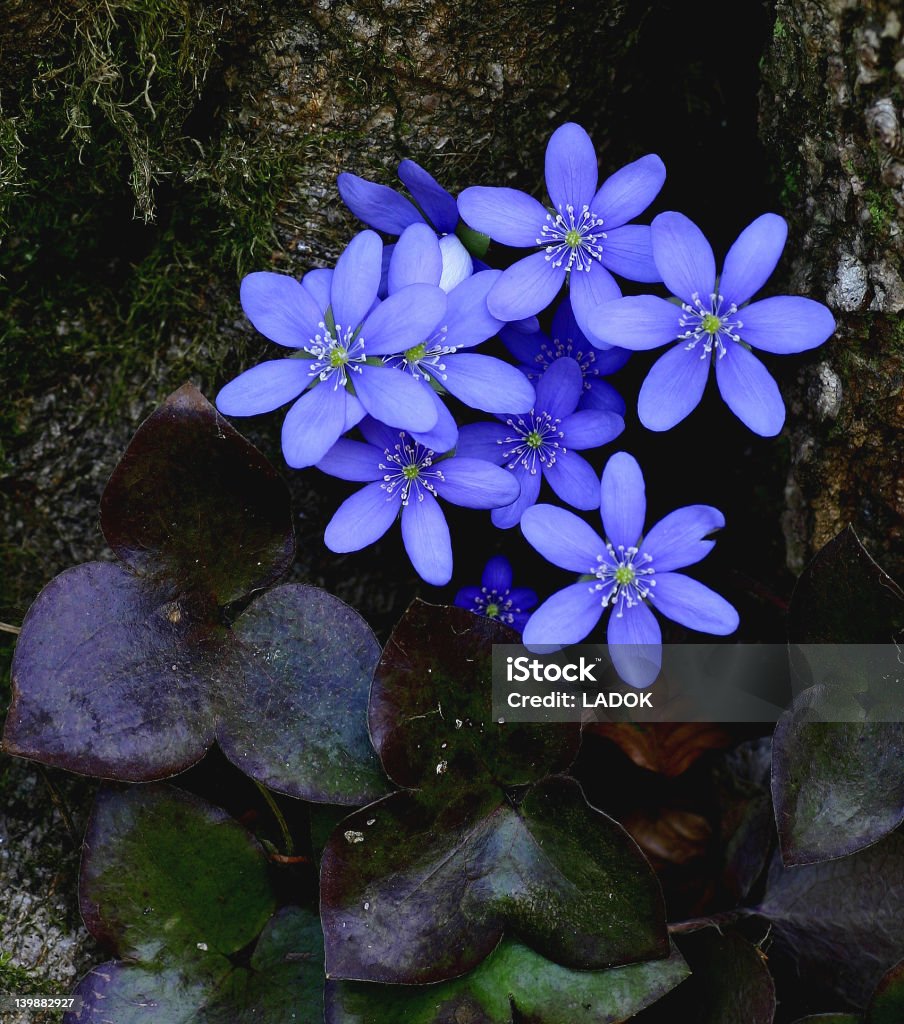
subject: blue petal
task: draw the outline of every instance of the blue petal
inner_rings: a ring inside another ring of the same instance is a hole
[[[306,392],[289,410],[282,427],[282,446],[285,459],[289,466],[298,469],[313,465],[320,461],[336,442],[344,429],[346,414],[346,391],[341,388],[335,390],[330,382],[322,382]]]
[[[654,363],[642,385],[638,399],[638,412],[640,420],[647,429],[655,431],[669,430],[684,419],[699,403],[704,392],[709,372],[710,358],[707,354],[703,359],[698,351],[686,349],[685,343],[681,342],[669,350]]]
[[[456,455],[482,459],[501,466],[504,461],[503,453],[506,449],[503,444],[504,440],[509,436],[509,430],[504,426],[497,423],[481,422],[483,423],[469,424],[460,428]]]
[[[609,619],[607,631],[609,653],[617,672],[623,681],[636,688],[645,688],[654,682],[661,669],[661,630],[654,616],[644,602],[625,609],[621,618],[613,613]]]
[[[655,217],[652,226],[652,239],[654,259],[665,284],[672,293],[688,303],[695,294],[705,301],[714,290],[716,274],[715,261],[711,247],[700,229],[688,217],[676,212],[667,212]]]
[[[605,267],[594,262],[587,272],[572,271],[569,278],[569,296],[576,321],[584,335],[589,339],[593,339],[592,327],[593,317],[597,309],[620,298],[621,292],[613,277]]]
[[[487,562],[482,574],[481,585],[489,590],[494,590],[501,594],[511,589],[513,578],[512,568],[508,559],[501,555],[493,557]]]
[[[437,586],[445,585],[451,579],[453,568],[452,548],[448,526],[440,506],[431,494],[422,492],[422,500],[412,499],[402,510],[402,535],[405,548],[417,573],[428,583]]]
[[[428,431],[412,431],[411,436],[415,441],[437,453],[445,453],[455,448],[458,441],[459,430],[455,420],[438,394],[424,381],[422,386],[433,402],[437,413],[437,423]]]
[[[537,383],[535,409],[539,412],[546,412],[554,418],[561,419],[575,411],[583,389],[583,378],[579,364],[572,357],[563,356],[553,361],[544,372]]]
[[[249,369],[223,387],[216,398],[216,405],[220,412],[228,416],[248,416],[271,412],[295,398],[311,383],[309,360],[289,358],[267,361]]]
[[[618,452],[610,457],[603,471],[600,486],[600,512],[606,536],[615,548],[621,547],[628,548],[636,545],[642,533],[646,514],[645,485],[643,474],[637,460],[627,452]]]
[[[359,219],[370,226],[391,235],[398,235],[409,225],[423,219],[412,203],[390,187],[372,182],[350,173],[345,172],[338,176],[338,189],[344,202]]]
[[[725,526],[724,516],[717,508],[705,505],[694,505],[680,508],[668,514],[650,529],[642,543],[642,551],[652,557],[652,566],[657,573],[685,567],[696,563],[703,559],[714,547],[714,541],[702,539],[709,534]]]
[[[544,346],[552,352],[552,341],[542,332],[526,333],[502,329],[500,333],[500,337],[510,354],[533,374],[537,374],[539,365],[543,364],[544,358],[541,352]]]
[[[609,345],[635,351],[647,350],[661,346],[675,339],[681,331],[679,323],[681,310],[679,306],[655,296],[633,296],[615,300],[599,307],[592,313],[590,323],[591,338]]]
[[[655,586],[651,590],[649,599],[660,613],[672,620],[690,629],[715,635],[727,635],[733,633],[739,625],[738,613],[730,603],[700,582],[678,573],[666,572],[655,574]]]
[[[553,505],[541,504],[527,509],[521,519],[521,530],[527,540],[546,560],[559,567],[574,572],[583,574],[593,572],[598,563],[598,556],[605,552],[606,544],[589,525],[573,513]]]
[[[519,523],[525,510],[535,504],[539,494],[542,477],[540,472],[532,474],[519,464],[514,470],[510,471],[513,475],[520,488],[519,498],[509,505],[495,509],[491,513],[491,521],[497,528],[506,529],[513,527]]]
[[[597,159],[593,144],[587,132],[577,124],[568,122],[562,125],[552,135],[547,146],[545,158],[545,178],[548,191],[553,207],[562,212],[569,206],[580,212],[583,207],[589,205],[597,187],[598,173]]]
[[[400,507],[399,496],[389,497],[380,483],[370,483],[344,501],[333,516],[325,531],[324,540],[328,549],[336,553],[344,553],[359,550],[375,542],[386,533],[397,517]]]
[[[441,251],[435,234],[429,226],[423,223],[417,223],[406,228],[395,245],[388,269],[387,286],[389,295],[396,292],[408,285],[422,283],[439,287],[443,266]]]
[[[365,364],[354,378],[356,395],[370,416],[388,425],[411,431],[424,431],[432,429],[436,424],[438,416],[435,405],[425,390],[424,385],[406,372],[391,367]]]
[[[461,282],[448,293],[448,303],[445,322],[447,328],[446,343],[457,348],[472,347],[495,335],[502,326],[502,322],[491,315],[487,307],[487,294],[501,276],[501,272],[492,270],[478,273]]]
[[[610,230],[603,245],[602,262],[609,270],[631,281],[650,283],[662,281],[653,257],[651,228],[645,226],[632,224]]]
[[[472,228],[505,245],[517,247],[531,247],[536,245],[547,216],[547,210],[535,199],[521,191],[504,187],[486,187],[476,186],[465,189],[458,197],[458,209],[462,219]]]
[[[366,482],[381,480],[385,471],[378,466],[383,459],[383,452],[372,445],[343,438],[340,438],[320,461],[316,464],[316,468],[330,475],[347,481]]]
[[[443,362],[444,370],[434,375],[447,390],[471,408],[492,413],[522,413],[534,408],[535,396],[534,387],[520,370],[496,358],[480,354],[456,353],[445,357]]]
[[[626,411],[625,401],[613,386],[600,378],[591,378],[589,382],[589,388],[585,388],[578,406],[578,410],[593,410],[612,413],[623,418]],[[623,350],[612,349],[613,352],[619,352]]]
[[[364,322],[361,331],[366,355],[391,355],[400,354],[428,339],[445,318],[447,303],[446,295],[438,287],[428,284],[411,284],[389,296],[377,305]]]
[[[344,328],[355,328],[363,322],[377,297],[381,274],[382,244],[378,235],[372,231],[362,231],[352,239],[337,261],[331,284],[331,306],[335,323]]]
[[[439,286],[447,293],[472,275],[475,271],[474,261],[470,254],[455,234],[447,234],[439,240],[439,244],[442,261],[442,270]]]
[[[743,326],[738,331],[744,341],[757,349],[778,354],[790,354],[810,350],[824,343],[835,330],[835,322],[829,309],[822,304],[808,298],[792,296],[777,296],[756,302],[742,309],[739,314]]]
[[[453,196],[444,188],[424,169],[410,159],[400,161],[398,169],[398,176],[439,233],[446,234],[455,231],[459,218],[457,205]]]
[[[240,289],[241,304],[246,315],[257,330],[270,340],[287,347],[304,348],[319,331],[319,325],[323,320],[325,307],[320,308],[312,295],[295,279],[286,275],[269,272],[255,272],[243,278]]]
[[[380,422],[367,415],[360,423],[359,428],[366,441],[382,452],[393,449],[395,445],[399,443],[401,438],[401,432],[397,429]]]
[[[366,411],[357,398],[352,394],[347,392],[346,397],[346,413],[343,434],[357,426],[366,415]]]
[[[551,487],[562,500],[573,507],[584,510],[597,509],[599,500],[599,483],[595,472],[586,460],[575,452],[569,451],[559,454],[554,462],[545,468],[544,474]]]
[[[599,596],[594,592],[591,583],[584,582],[573,584],[552,595],[534,612],[524,629],[522,639],[524,644],[530,646],[560,645],[564,646],[581,642],[590,634],[600,619],[603,609]]]
[[[509,598],[513,607],[523,610],[527,610],[537,605],[539,600],[538,596],[535,591],[528,588],[512,588],[509,594]]]
[[[603,230],[607,232],[624,224],[641,214],[655,199],[664,184],[666,173],[662,160],[654,154],[648,154],[613,173],[602,185],[591,203],[592,210],[603,219]]]
[[[514,608],[507,613],[512,616],[511,627],[516,633],[522,634],[530,617],[529,612],[523,612],[515,611]]]
[[[721,395],[728,406],[743,423],[756,434],[766,437],[776,436],[781,430],[785,419],[785,407],[777,385],[763,364],[751,352],[735,342],[729,341],[722,357],[716,359],[716,379]]]
[[[624,431],[624,421],[620,415],[608,412],[586,409],[571,414],[563,418],[560,428],[564,434],[563,445],[569,450],[583,450],[597,448],[612,441]],[[595,501],[589,508],[597,508],[597,502]],[[596,479],[593,487],[596,491]]]
[[[503,321],[519,320],[541,312],[554,300],[565,280],[566,272],[563,266],[555,267],[545,252],[537,252],[518,261],[504,271],[487,296],[487,306],[492,315]]]
[[[491,509],[509,505],[517,499],[521,490],[512,472],[481,459],[456,456],[436,464],[443,477],[434,481],[437,494],[446,501],[463,507],[479,509]]]
[[[631,356],[631,350],[614,346],[603,348],[597,348],[590,368],[591,384],[596,377],[608,376],[615,373],[626,365]]]
[[[719,284],[719,291],[728,303],[740,305],[749,300],[766,282],[778,263],[787,238],[787,224],[783,218],[775,214],[767,213],[754,220],[738,237],[727,254]]]
[[[318,306],[323,312],[330,306],[330,292],[333,273],[333,269],[321,268],[315,268],[305,274],[302,280],[302,285],[314,298]]]
[[[474,586],[460,588],[455,597],[453,603],[455,606],[464,608],[482,615],[482,611],[476,601],[482,596],[482,592],[481,588]]]

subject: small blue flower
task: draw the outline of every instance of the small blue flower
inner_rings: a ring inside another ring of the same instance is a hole
[[[512,588],[513,576],[511,565],[505,557],[500,555],[492,558],[488,561],[482,574],[480,587],[466,587],[459,590],[454,600],[455,605],[472,611],[476,614],[497,620],[521,633],[529,617],[529,611],[539,602],[535,591],[525,588]]]
[[[533,646],[564,646],[580,642],[590,634],[607,608],[612,607],[606,634],[612,660],[622,679],[638,688],[653,683],[661,668],[661,630],[650,606],[669,619],[696,631],[727,636],[738,627],[738,613],[726,600],[698,581],[674,571],[700,562],[715,546],[706,536],[725,525],[720,511],[707,505],[686,506],[666,515],[643,536],[646,507],[644,476],[636,460],[624,451],[611,456],[601,476],[599,505],[606,541],[572,512],[545,504],[526,510],[520,525],[528,542],[551,563],[586,577],[554,594],[537,609],[523,631],[523,643]]]
[[[533,406],[535,399],[534,387],[518,369],[496,358],[466,351],[494,336],[503,324],[488,313],[485,296],[499,276],[499,271],[486,270],[467,278],[449,291],[446,314],[426,337],[417,344],[383,357],[385,364],[404,370],[414,378],[437,408],[437,425],[429,432],[411,432],[416,441],[436,451],[447,451],[455,447],[458,437],[458,427],[436,390],[437,385],[473,409],[493,413],[505,411],[524,412]],[[424,224],[414,224],[404,230],[394,250],[388,269],[388,294],[392,296],[415,284],[438,285],[442,270],[440,249],[434,233]]]
[[[616,413],[591,409],[575,411],[583,391],[581,368],[573,358],[563,357],[554,361],[539,379],[536,390],[536,402],[530,412],[520,415],[499,416],[500,423],[484,422],[461,427],[457,453],[497,463],[511,472],[519,483],[520,493],[513,503],[492,511],[492,522],[499,528],[510,528],[519,522],[525,510],[536,502],[543,476],[559,497],[574,507],[586,510],[599,507],[599,485],[594,469],[575,451],[596,448],[611,441],[624,430],[624,420]]]
[[[282,445],[287,464],[298,469],[317,463],[340,437],[367,413],[390,426],[425,432],[437,424],[436,404],[410,376],[369,357],[400,351],[430,335],[446,314],[447,298],[439,288],[425,284],[411,285],[385,301],[377,302],[382,245],[375,232],[365,231],[354,237],[339,259],[334,271],[311,271],[301,283],[286,275],[268,272],[253,273],[242,279],[241,304],[251,323],[270,340],[298,351],[293,357],[265,362],[244,372],[218,392],[217,407],[227,416],[249,416],[272,411],[297,398],[286,416],[282,432]]]
[[[750,348],[777,354],[799,353],[822,345],[836,329],[828,307],[805,297],[777,296],[742,305],[763,287],[779,260],[788,233],[784,219],[774,214],[764,214],[752,222],[731,246],[718,281],[713,251],[699,228],[681,213],[669,212],[656,217],[652,226],[653,255],[666,285],[680,301],[680,305],[654,296],[626,297],[601,306],[591,315],[589,337],[609,345],[616,343],[631,350],[645,350],[680,341],[653,365],[639,393],[638,410],[640,420],[649,430],[666,431],[681,421],[700,403],[713,361],[719,390],[727,405],[748,428],[760,436],[773,436],[781,432],[786,412],[777,384]]]
[[[347,172],[340,173],[337,182],[341,197],[352,212],[364,223],[389,235],[401,235],[406,228],[414,224],[426,223],[439,237],[443,271],[440,284],[446,292],[470,275],[475,268],[470,254],[455,234],[460,219],[455,198],[424,169],[412,160],[406,159],[399,164],[398,175],[418,206],[393,189]],[[391,244],[386,255],[387,261],[393,250]]]
[[[604,379],[607,375],[615,373],[626,364],[631,354],[628,350],[616,347],[608,347],[604,350],[592,345],[580,329],[574,317],[569,296],[565,296],[553,314],[551,335],[523,330],[514,325],[501,329],[500,336],[511,354],[522,363],[521,369],[534,384],[550,364],[558,357],[569,356],[579,363],[583,377],[583,390],[578,409],[594,409],[614,412],[623,417],[625,410],[625,402],[613,386]]]
[[[367,443],[346,439],[339,440],[316,466],[323,471],[341,479],[368,484],[341,504],[325,530],[325,543],[331,551],[339,553],[357,551],[379,540],[401,513],[402,541],[415,569],[424,581],[440,587],[450,581],[454,564],[448,527],[437,498],[468,508],[487,509],[509,504],[517,497],[517,483],[509,473],[482,460],[452,456],[437,456],[436,452],[421,445],[404,432],[395,431],[367,417],[359,425]]]
[[[598,169],[594,146],[584,128],[569,122],[554,131],[546,150],[545,179],[552,207],[551,211],[525,192],[503,187],[472,187],[462,191],[457,204],[464,222],[508,247],[540,247],[540,251],[525,257],[506,270],[487,298],[491,313],[508,323],[540,312],[553,301],[567,278],[575,317],[586,335],[589,315],[597,305],[622,295],[610,271],[634,281],[651,282],[662,280],[652,259],[649,227],[627,223],[647,209],[665,182],[665,168],[660,158],[652,153],[616,171],[597,191]]]

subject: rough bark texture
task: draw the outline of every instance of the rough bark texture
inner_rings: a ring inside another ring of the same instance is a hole
[[[789,567],[798,571],[811,555],[851,522],[872,552],[894,576],[904,575],[904,493],[902,431],[904,424],[904,146],[901,117],[904,100],[904,14],[897,0],[778,0],[772,42],[763,66],[761,127],[767,145],[774,147],[785,170],[785,191],[795,253],[790,289],[828,302],[839,324],[835,338],[802,368],[790,406],[791,463],[785,520]]]

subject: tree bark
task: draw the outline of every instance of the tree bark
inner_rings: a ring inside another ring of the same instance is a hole
[[[904,40],[901,5],[894,0],[777,0],[772,41],[763,64],[761,127],[766,144],[775,149],[784,169],[794,254],[790,290],[828,302],[839,324],[834,338],[802,367],[790,403],[790,466],[784,522],[789,566],[797,572],[817,550],[850,522],[888,571],[900,577],[904,571],[904,497],[902,431],[904,424],[904,191],[904,148],[900,118],[904,93]]]

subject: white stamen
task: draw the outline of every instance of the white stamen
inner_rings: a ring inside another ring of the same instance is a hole
[[[589,271],[594,261],[601,261],[603,247],[599,241],[607,238],[606,233],[600,230],[604,221],[589,210],[586,204],[577,215],[573,205],[569,204],[563,208],[560,204],[557,214],[548,213],[546,217],[547,223],[541,227],[541,236],[536,239],[536,244],[543,247],[546,253],[546,260],[551,262],[553,267],[560,267],[567,260],[566,270]]]

